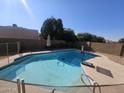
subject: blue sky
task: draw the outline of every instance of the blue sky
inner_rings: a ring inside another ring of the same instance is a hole
[[[114,40],[116,41],[121,38],[124,37],[124,0],[0,0],[0,11],[1,9],[0,18],[0,25],[4,26],[13,24],[14,23],[18,25],[18,26],[35,29],[40,30],[42,24],[45,19],[50,17],[61,18],[63,21],[64,27],[67,28],[72,28],[75,32],[76,33],[83,32],[87,32],[101,36],[105,37],[107,39]]]

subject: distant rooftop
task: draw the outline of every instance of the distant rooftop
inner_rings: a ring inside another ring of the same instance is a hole
[[[0,38],[9,38],[22,39],[39,39],[39,35],[38,30],[31,29],[20,27],[19,27],[15,24],[12,25],[14,26],[0,26]]]

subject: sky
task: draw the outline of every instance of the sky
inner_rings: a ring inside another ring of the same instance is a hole
[[[19,26],[27,28],[36,29],[39,31],[40,31],[42,25],[45,19],[52,17],[59,18],[60,18],[63,20],[64,28],[70,28],[74,30],[75,32],[76,33],[87,32],[100,36],[104,37],[107,39],[111,40],[116,41],[123,37],[124,37],[124,0],[0,0],[0,11],[1,9],[0,16],[0,25],[3,26],[8,26],[13,24],[17,24]]]

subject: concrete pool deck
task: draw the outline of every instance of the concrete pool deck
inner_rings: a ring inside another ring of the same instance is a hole
[[[100,85],[113,84],[117,84],[124,83],[124,73],[123,75],[124,69],[124,65],[119,64],[112,61],[107,57],[100,53],[94,53],[100,56],[97,56],[97,57],[87,60],[87,62],[92,63],[97,67],[100,67],[103,71],[103,72],[107,71],[111,74],[109,76],[108,72],[106,76],[105,73],[102,73],[101,70],[99,72],[97,68],[92,68],[82,65],[82,66],[84,69],[85,73],[98,83]],[[14,85],[11,83],[10,83],[0,80],[0,93],[19,93],[15,89],[16,84]],[[52,90],[48,90],[34,86],[27,86],[26,89],[27,92],[25,93],[51,93]],[[124,88],[124,84],[123,87],[107,87],[110,89],[106,89],[106,92],[102,92],[103,93],[123,93]],[[4,66],[4,65],[8,64],[8,59],[6,58],[4,59],[0,59],[0,67]],[[19,55],[15,55],[10,57],[10,63],[14,61],[14,59],[19,57]],[[40,52],[33,52],[33,54],[36,53],[42,53],[51,52],[49,51],[42,51]],[[116,92],[107,92],[109,90],[116,90]],[[31,54],[30,52],[28,53],[23,53],[23,55]],[[63,93],[58,91],[57,91],[54,93]],[[4,89],[6,88],[7,90]],[[122,92],[117,92],[120,91]],[[87,92],[90,93],[92,92]]]
[[[124,65],[119,64],[114,62],[107,57],[102,54],[98,53],[94,53],[98,55],[97,57],[87,60],[87,62],[92,63],[94,64],[96,68],[92,68],[87,66],[82,65],[85,71],[85,73],[98,83],[99,85],[110,84],[120,84],[124,83],[124,73],[123,75],[124,69]],[[100,71],[97,69],[98,67],[101,68],[101,71]],[[103,74],[102,72],[103,70]]]

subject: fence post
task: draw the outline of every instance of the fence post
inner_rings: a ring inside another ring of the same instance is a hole
[[[17,79],[17,83],[18,93],[21,93],[21,88],[20,81],[21,80]]]
[[[20,54],[20,42],[17,42],[17,52],[19,55],[20,56],[19,52]]]
[[[32,50],[31,53],[32,55]]]
[[[81,53],[85,52],[84,51],[84,46],[82,44],[81,49]]]
[[[96,84],[95,86],[94,84],[93,89],[93,93],[95,93]]]
[[[8,52],[9,54],[8,49],[8,43],[6,43],[6,48],[7,52],[6,50],[7,54],[8,62],[9,64],[9,56]]]
[[[124,56],[124,44],[121,45],[120,56]]]
[[[56,88],[55,90],[54,88],[51,93],[55,93]]]
[[[21,80],[22,88],[22,93],[25,93],[25,87],[24,80],[25,79]]]
[[[93,93],[95,93],[96,86],[97,88],[98,86],[99,92],[100,93],[101,93],[101,89],[100,85],[96,82],[95,81],[93,88]]]

